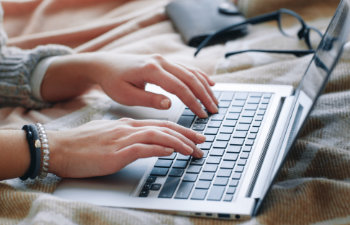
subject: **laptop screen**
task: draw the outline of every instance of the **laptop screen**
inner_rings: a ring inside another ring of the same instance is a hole
[[[330,75],[338,60],[342,52],[343,47],[348,38],[350,27],[350,16],[349,12],[350,8],[350,0],[343,0],[339,5],[336,12],[327,29],[303,77],[295,93],[296,98],[295,103],[296,105],[303,101],[309,102],[310,104],[306,104],[307,108],[302,109],[303,112],[296,127],[291,130],[295,132],[290,137],[289,145],[291,145],[296,137],[300,127],[305,123],[305,121],[317,99],[325,87]],[[293,107],[297,110],[302,111],[297,107]]]

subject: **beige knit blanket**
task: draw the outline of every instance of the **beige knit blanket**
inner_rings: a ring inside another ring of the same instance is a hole
[[[324,93],[320,98],[299,139],[287,159],[264,203],[260,214],[251,220],[238,222],[177,216],[136,210],[109,208],[59,199],[51,195],[61,180],[52,174],[46,180],[22,182],[18,179],[9,180],[0,182],[0,224],[180,224],[234,224],[238,223],[251,224],[350,224],[350,131],[350,73],[350,46],[346,46],[343,56],[332,75]],[[274,23],[251,26],[249,36],[225,44],[205,48],[197,58],[193,58],[194,49],[185,45],[164,13],[165,0],[39,0],[19,2],[3,2],[5,13],[5,27],[9,36],[9,44],[25,48],[31,48],[39,44],[54,43],[67,45],[79,51],[110,51],[119,53],[142,54],[160,53],[172,60],[199,67],[211,75],[219,82],[288,84],[297,85],[311,57],[309,56],[298,58],[291,56],[283,56],[250,53],[232,57],[226,60],[222,57],[226,51],[251,48],[288,49],[305,49],[303,43],[293,39],[282,37]],[[72,101],[57,104],[52,108],[36,111],[19,108],[0,108],[0,127],[18,129],[25,123],[39,121],[54,129],[75,126],[90,120],[101,118],[108,106],[106,96],[96,90]],[[324,31],[339,1],[329,0],[241,0],[238,7],[247,16],[252,16],[284,7],[295,10],[305,18],[308,23]]]

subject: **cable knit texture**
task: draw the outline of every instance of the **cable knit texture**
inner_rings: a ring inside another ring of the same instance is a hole
[[[1,25],[0,30],[0,45],[1,50],[0,55],[0,107],[9,106],[21,106],[29,108],[40,108],[49,106],[49,104],[36,99],[33,95],[30,84],[29,84],[32,73],[38,63],[45,57],[61,55],[72,53],[71,49],[67,47],[59,45],[47,45],[39,46],[31,50],[24,50],[14,47],[6,47],[6,41],[7,37]],[[3,18],[3,11],[1,8],[0,13],[0,17]]]

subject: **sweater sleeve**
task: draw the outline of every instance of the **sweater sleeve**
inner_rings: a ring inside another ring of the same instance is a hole
[[[71,48],[59,45],[46,45],[44,46],[39,46],[31,50],[24,50],[14,47],[10,47],[2,46],[0,54],[0,107],[9,106],[19,106],[36,109],[49,106],[50,105],[34,97],[34,94],[30,84],[31,77],[36,67],[40,61],[48,57],[69,54],[73,52]]]

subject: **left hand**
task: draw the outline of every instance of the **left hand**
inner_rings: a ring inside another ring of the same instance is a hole
[[[151,107],[159,109],[167,109],[171,106],[171,102],[166,96],[145,91],[145,84],[151,83],[159,86],[180,98],[194,113],[200,117],[207,117],[207,114],[199,102],[199,100],[210,113],[216,113],[218,110],[217,106],[218,102],[213,93],[210,87],[215,84],[208,76],[199,70],[171,62],[159,55],[144,56],[136,55],[119,54],[102,52],[104,53],[86,53],[67,56],[63,56],[55,60],[49,68],[43,82],[42,89],[43,98],[49,101],[56,101],[73,97],[81,93],[96,83],[100,85],[106,94],[119,103],[127,105],[135,105]]]

